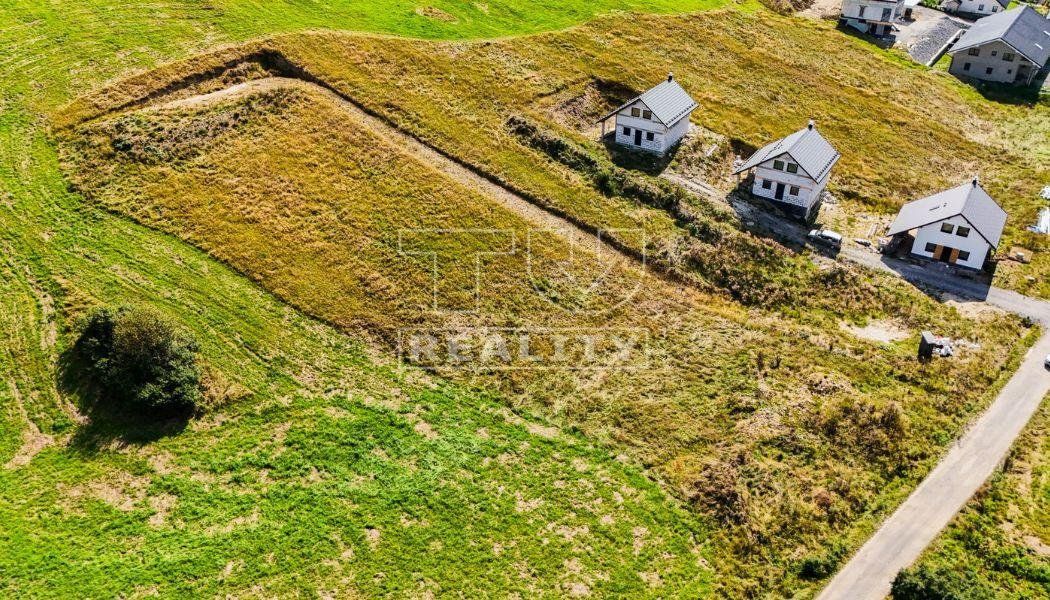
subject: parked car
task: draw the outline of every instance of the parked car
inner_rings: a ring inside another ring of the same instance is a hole
[[[843,238],[839,233],[829,230],[819,229],[814,229],[807,234],[807,238],[812,242],[835,248],[841,248]]]

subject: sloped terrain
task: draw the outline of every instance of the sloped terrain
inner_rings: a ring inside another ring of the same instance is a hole
[[[302,36],[273,42],[287,57],[368,107],[440,148],[563,210],[589,221],[616,223],[621,216],[595,210],[601,204],[593,187],[573,185],[573,176],[546,164],[546,157],[511,137],[504,127],[507,119],[518,114],[549,125],[563,136],[599,151],[592,137],[561,125],[550,114],[553,108],[584,95],[594,80],[614,82],[627,89],[645,89],[672,72],[700,103],[694,122],[730,140],[733,152],[741,153],[802,127],[810,117],[843,155],[829,187],[850,213],[893,212],[904,202],[957,184],[979,173],[992,195],[1011,213],[1003,248],[1016,244],[1036,252],[1031,266],[1007,268],[998,282],[1034,296],[1050,296],[1050,259],[1046,239],[1025,232],[1043,203],[1037,193],[1050,179],[1044,156],[1050,150],[1045,129],[1046,99],[1033,106],[987,101],[968,86],[943,73],[927,70],[833,29],[830,25],[760,13],[751,15],[737,11],[716,11],[699,17],[606,19],[561,33],[481,44],[425,44],[328,35]]]
[[[697,396],[632,398],[584,427],[604,440],[603,423],[637,427],[637,436],[608,440],[641,456],[680,447],[694,453],[666,469],[684,482],[700,471],[709,484],[701,494],[653,484],[655,469],[642,474],[576,435],[504,409],[524,399],[532,407],[553,393],[491,395],[393,371],[389,340],[364,345],[298,314],[217,261],[169,236],[83,202],[60,172],[49,125],[74,146],[84,140],[60,131],[80,119],[55,107],[110,81],[223,44],[303,28],[355,28],[421,37],[510,34],[569,25],[623,3],[536,4],[447,2],[425,7],[390,3],[180,2],[123,3],[14,0],[0,15],[0,329],[6,344],[0,355],[0,570],[7,595],[338,595],[547,594],[708,595],[739,595],[804,593],[814,585],[795,580],[831,567],[909,487],[982,400],[1021,330],[1012,320],[959,324],[923,299],[882,284],[848,320],[862,327],[875,300],[913,337],[888,348],[838,335],[842,310],[743,310],[710,284],[694,326],[725,310],[726,336],[707,332],[697,346],[705,355]],[[502,54],[511,42],[440,46],[329,34],[283,40],[285,53],[310,50],[310,70],[396,124],[495,174],[497,163],[470,159],[503,147],[506,180],[544,203],[601,223],[644,224],[657,250],[691,240],[663,213],[594,193],[585,179],[526,149],[499,128],[524,105],[531,119],[554,127],[564,121],[550,116],[598,80],[613,83],[611,96],[650,85],[695,44],[688,60],[704,68],[689,86],[707,105],[737,97],[723,114],[744,114],[732,128],[703,123],[730,135],[753,126],[750,144],[810,116],[782,86],[785,79],[828,72],[873,104],[891,95],[878,92],[887,56],[832,32],[759,13],[676,30],[660,64],[601,54],[608,41],[567,58],[564,38],[543,49],[570,75],[544,89],[538,104],[522,91],[541,77],[520,78],[515,56],[497,57],[483,78],[452,79],[446,58],[487,48]],[[341,303],[294,296],[294,266],[326,287],[353,281],[326,262],[304,262],[300,237],[263,261],[245,230],[272,236],[252,222],[226,228],[241,237],[208,238],[241,207],[229,197],[210,216],[195,197],[127,197],[166,177],[179,177],[205,193],[218,160],[249,164],[229,148],[279,129],[281,117],[313,119],[316,99],[265,99],[235,116],[210,110],[126,116],[128,182],[112,180],[114,156],[67,156],[67,166],[98,165],[98,176],[76,176],[104,205],[185,238],[230,261],[265,262],[267,273],[236,265],[261,281],[291,280],[282,294],[314,312]],[[85,422],[75,395],[57,382],[75,318],[92,305],[148,302],[197,334],[207,363],[249,393],[175,435],[158,439]],[[1045,132],[1028,107],[995,107],[950,79],[921,98],[935,122],[954,121],[980,143],[1006,144],[1029,156],[1045,156]],[[983,352],[921,373],[909,362],[917,326],[982,341]],[[92,112],[158,89],[157,81],[196,71],[199,60],[151,71],[75,104]],[[323,315],[356,335],[375,337],[383,324],[385,298],[356,305],[368,319],[333,310]],[[906,467],[888,466],[885,437],[860,432],[896,429],[895,400],[906,413]],[[249,66],[182,93],[187,98],[272,74]],[[769,87],[747,76],[784,69],[777,44],[791,42],[801,61]],[[257,202],[274,172],[246,168],[233,174]],[[888,72],[904,78],[891,98],[927,89],[920,71],[897,64]],[[736,58],[707,49],[776,49],[742,70],[724,68]],[[806,263],[774,250],[773,275],[813,276]],[[329,152],[316,128],[297,165],[308,172]],[[666,496],[668,489],[720,520],[711,529]],[[636,41],[653,34],[644,18],[632,16],[617,24]],[[445,141],[466,121],[486,131],[454,145]],[[576,421],[577,413],[556,404],[546,409],[555,425]],[[695,10],[706,6],[651,2],[627,5],[636,9]],[[284,225],[331,224],[291,208]],[[682,423],[659,423],[653,412],[679,420],[699,399],[710,404]],[[343,252],[333,258],[370,269],[383,265],[373,252],[356,264]],[[590,113],[583,111],[557,134],[571,138]],[[441,64],[402,85],[401,77],[433,59]],[[599,78],[597,64],[578,80],[580,62],[591,59],[611,67]],[[342,278],[332,284],[307,268],[319,265]],[[258,208],[276,215],[287,209],[271,198]],[[347,66],[391,71],[346,76]],[[531,187],[527,177],[549,177],[548,188]],[[429,116],[428,95],[448,112]],[[598,208],[588,214],[574,207],[574,197]],[[726,398],[725,369],[738,391]],[[838,375],[864,383],[843,390]],[[424,168],[419,186],[439,176]],[[454,107],[478,93],[467,112]],[[653,432],[683,428],[680,438]],[[398,160],[398,173],[419,170]],[[312,237],[316,249],[337,246]],[[855,521],[871,505],[874,516]]]
[[[1050,463],[1050,439],[1047,434],[1048,414],[1045,404],[1042,412],[1033,419],[1024,435],[1019,439],[1004,468],[968,506],[919,561],[900,578],[898,587],[903,590],[908,582],[919,582],[975,597],[982,595],[999,598],[1033,598],[1050,596]]]
[[[1008,369],[1023,330],[1012,317],[970,322],[901,285],[837,268],[825,271],[777,246],[737,230],[729,211],[702,212],[693,229],[719,231],[710,260],[747,265],[747,253],[760,248],[769,276],[750,285],[758,292],[811,279],[825,291],[804,314],[742,306],[727,299],[717,280],[677,270],[684,279],[666,279],[658,269],[641,279],[639,266],[618,261],[596,288],[586,288],[596,260],[586,248],[575,248],[572,261],[565,235],[545,235],[530,264],[521,253],[508,253],[506,231],[525,241],[533,224],[519,212],[396,143],[403,130],[359,116],[357,98],[331,94],[338,87],[268,53],[266,65],[297,76],[311,85],[239,87],[244,93],[216,93],[216,86],[191,75],[237,59],[236,53],[215,55],[153,73],[77,103],[60,118],[65,159],[77,187],[98,203],[189,240],[248,275],[296,306],[351,331],[364,331],[392,347],[399,326],[463,326],[544,328],[633,327],[647,332],[653,369],[576,372],[527,370],[477,374],[448,369],[442,374],[498,391],[513,405],[527,407],[630,453],[718,524],[715,539],[722,558],[714,563],[720,593],[798,589],[797,576],[823,577],[803,569],[808,560],[835,564],[872,524],[858,517],[876,506],[892,506],[937,455],[929,440],[948,442],[996,383],[996,369]],[[695,236],[664,212],[621,197],[595,193],[582,178],[527,152],[536,168],[583,192],[590,208],[526,194],[530,203],[598,230],[614,224],[643,230],[657,242],[626,236],[617,240],[629,257],[649,248],[689,242]],[[975,342],[959,359],[922,367],[912,360],[914,335],[927,326]],[[911,333],[908,340],[883,346],[854,337],[839,322],[890,315],[900,318]],[[432,261],[413,257],[433,253],[442,267],[436,292],[441,305],[463,306],[474,301],[476,252],[485,252],[476,314],[469,318],[433,313]],[[413,238],[420,248],[399,253],[402,232],[466,230],[467,236]],[[514,148],[510,132],[493,131]]]

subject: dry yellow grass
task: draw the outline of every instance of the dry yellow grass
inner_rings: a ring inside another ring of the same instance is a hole
[[[686,17],[607,18],[563,32],[487,43],[429,43],[327,34],[278,39],[273,44],[294,60],[365,105],[443,149],[588,222],[616,222],[622,215],[605,211],[595,191],[508,135],[502,125],[511,114],[525,114],[583,142],[587,138],[560,123],[558,108],[583,95],[597,81],[615,83],[619,88],[643,90],[672,71],[701,104],[693,121],[742,145],[756,146],[795,130],[812,117],[843,155],[830,188],[852,212],[872,210],[891,213],[902,203],[956,184],[979,172],[994,197],[1011,213],[1003,248],[1016,241],[1038,252],[1030,266],[1001,278],[1001,284],[1050,298],[1050,254],[1046,242],[1024,233],[1040,205],[1036,192],[1050,181],[1048,163],[1034,159],[1050,152],[1046,102],[1031,107],[986,101],[968,86],[943,73],[924,69],[819,23],[764,13],[718,11]]]
[[[300,87],[279,87],[221,99],[212,104],[152,108],[103,118],[63,133],[64,153],[78,185],[101,204],[188,240],[244,272],[283,299],[346,329],[368,332],[392,343],[399,327],[476,325],[518,328],[635,328],[649,333],[652,370],[522,371],[475,375],[450,369],[446,374],[504,393],[513,404],[538,410],[589,435],[624,448],[720,523],[719,544],[731,554],[719,567],[723,589],[792,589],[793,561],[833,540],[856,534],[854,518],[913,479],[933,455],[928,439],[948,440],[983,397],[1015,345],[1019,328],[1012,317],[981,323],[958,320],[920,296],[904,296],[910,305],[895,307],[913,326],[933,324],[943,333],[982,341],[982,347],[955,360],[924,367],[915,364],[908,342],[882,349],[832,326],[843,313],[824,321],[818,313],[799,318],[750,309],[652,275],[625,304],[620,302],[641,276],[636,265],[616,265],[595,291],[581,291],[595,269],[585,248],[570,262],[567,242],[559,236],[542,236],[530,265],[520,253],[486,255],[477,315],[452,315],[431,311],[431,264],[424,256],[400,254],[398,231],[445,229],[512,231],[523,245],[533,225],[517,213],[404,150],[325,93]],[[409,240],[438,255],[440,302],[462,308],[472,305],[475,252],[505,250],[506,234],[474,233],[463,236],[417,236]],[[594,194],[599,213],[631,223],[658,223],[671,234],[675,231],[664,213]],[[769,563],[784,577],[777,582],[756,577]],[[878,288],[887,302],[899,302],[900,289]],[[558,176],[558,168],[537,159],[536,166]]]

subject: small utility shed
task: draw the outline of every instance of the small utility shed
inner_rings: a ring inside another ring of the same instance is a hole
[[[822,194],[830,178],[832,169],[841,156],[817,130],[812,119],[807,127],[769,144],[755,152],[747,161],[734,170],[735,175],[754,169],[754,180],[750,191],[755,195],[778,204],[789,214],[807,220],[814,218],[819,210]]]
[[[691,112],[699,106],[674,78],[673,74],[668,74],[666,80],[620,106],[598,120],[602,127],[602,137],[606,136],[605,127],[606,121],[615,115],[614,141],[618,144],[631,148],[662,154],[666,153],[688,133]]]
[[[965,32],[949,52],[952,58],[949,72],[960,77],[966,77],[995,82],[1029,85],[1050,58],[1050,21],[1028,5],[1016,8],[981,19]]]
[[[1008,215],[987,193],[976,179],[959,186],[904,205],[888,231],[888,235],[900,235],[914,231],[914,240],[911,252],[917,256],[977,270],[982,268],[988,255],[998,246]]]

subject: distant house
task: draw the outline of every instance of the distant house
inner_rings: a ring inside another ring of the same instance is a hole
[[[1008,215],[987,193],[976,179],[959,186],[904,205],[887,233],[894,236],[911,233],[914,238],[911,253],[916,256],[974,269],[982,269],[986,259],[998,246]]]
[[[614,139],[616,143],[630,148],[663,154],[670,150],[688,133],[691,112],[699,106],[674,79],[673,74],[669,74],[666,80],[622,105],[604,116],[598,121],[602,126],[602,136],[605,137],[605,123],[611,117],[615,116],[615,126]]]
[[[901,20],[905,10],[905,0],[843,0],[842,4],[840,22],[862,32],[879,37],[887,36],[891,34],[894,24]]]
[[[754,169],[754,179],[751,189],[753,194],[778,204],[788,213],[806,220],[811,220],[819,210],[822,194],[830,178],[832,168],[841,156],[817,130],[812,120],[807,127],[769,144],[759,150],[735,170],[734,175]]]
[[[1006,9],[1009,5],[1011,0],[943,0],[939,5],[941,9],[952,13],[982,17],[998,13]]]
[[[1050,21],[1027,5],[978,20],[974,26],[965,32],[949,52],[952,60],[948,71],[957,76],[996,82],[1029,85],[1050,58]]]

